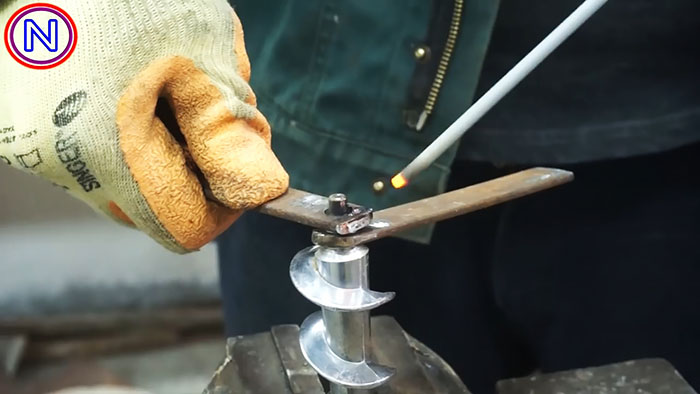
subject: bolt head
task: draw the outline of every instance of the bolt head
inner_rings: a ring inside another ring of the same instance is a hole
[[[328,198],[328,207],[327,214],[335,216],[342,216],[348,213],[347,199],[346,195],[340,193],[331,194]]]

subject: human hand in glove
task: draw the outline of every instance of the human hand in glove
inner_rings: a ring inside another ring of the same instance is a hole
[[[75,21],[79,36],[74,53],[66,62],[54,68],[43,70],[30,69],[13,60],[7,51],[0,51],[0,161],[50,180],[99,211],[117,220],[137,227],[171,250],[182,252],[196,250],[225,230],[244,211],[282,194],[288,186],[288,176],[270,148],[270,126],[256,107],[256,98],[248,84],[250,67],[244,45],[240,21],[225,0],[54,0],[54,4],[66,11]],[[31,1],[8,1],[0,6],[0,22],[4,27],[12,13]],[[220,204],[209,201],[204,196],[202,184],[208,184]]]

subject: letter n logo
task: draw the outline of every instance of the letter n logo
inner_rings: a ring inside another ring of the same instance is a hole
[[[58,19],[48,19],[48,28],[46,32],[41,29],[33,19],[28,18],[24,20],[24,48],[25,52],[34,52],[34,44],[35,38],[39,40],[42,45],[50,52],[58,52]]]
[[[39,70],[53,68],[65,62],[75,50],[78,39],[78,34],[76,23],[66,11],[54,5],[47,3],[32,3],[24,6],[15,11],[5,25],[3,38],[5,47],[12,58],[20,64],[26,67]],[[0,0],[1,5],[4,0]]]

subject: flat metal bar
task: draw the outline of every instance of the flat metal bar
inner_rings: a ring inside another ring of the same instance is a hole
[[[328,206],[328,198],[323,196],[291,188],[285,194],[260,206],[257,210],[261,213],[305,225],[319,229],[326,229],[333,224],[333,218],[324,213]]]
[[[441,221],[489,207],[567,183],[573,180],[573,173],[565,170],[537,167],[439,195],[375,212],[373,221],[370,227],[353,235],[342,237],[316,232],[313,238],[314,242],[323,245],[330,246],[349,247],[369,242],[389,236],[427,224]]]
[[[573,180],[573,173],[564,170],[545,168],[533,168],[509,175],[428,198],[389,208],[376,212],[374,222],[386,221],[390,226],[373,230],[377,232],[393,234],[419,226],[444,220],[489,207],[563,184]],[[359,233],[356,237],[363,237]]]
[[[261,206],[257,209],[262,213],[298,223],[317,229],[343,235],[354,233],[369,225],[372,215],[372,210],[347,202],[348,213],[342,216],[327,215],[328,203],[328,198],[295,189],[289,189],[284,195]]]
[[[321,196],[308,192],[296,189],[289,188],[283,195],[267,202],[256,208],[256,210],[267,215],[320,229],[331,229],[334,224],[329,216],[324,213],[328,205],[328,201],[327,197]],[[206,198],[210,201],[226,206],[227,205],[217,199],[206,182],[202,181],[203,191]]]
[[[353,235],[341,236],[316,233],[314,240],[326,245],[351,246],[369,242],[426,224],[441,221],[495,205],[564,184],[573,180],[573,173],[560,169],[536,167],[450,192],[409,203],[385,209],[374,213],[374,219],[369,227]],[[328,202],[326,197],[295,189],[289,189],[284,195],[259,207],[258,212],[309,226],[315,229],[328,230],[335,226],[335,219],[325,214]]]

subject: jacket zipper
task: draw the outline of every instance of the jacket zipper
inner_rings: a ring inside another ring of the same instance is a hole
[[[428,97],[416,125],[416,130],[419,131],[423,128],[427,120],[434,108],[438,98],[452,55],[460,29],[464,0],[454,0],[454,6],[448,35],[435,77],[431,86]]]

